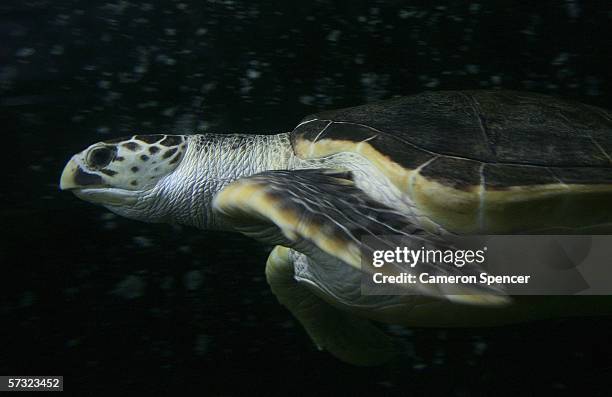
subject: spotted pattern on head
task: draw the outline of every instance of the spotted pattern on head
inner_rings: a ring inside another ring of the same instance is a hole
[[[80,164],[82,175],[88,175],[87,179],[82,177],[83,185],[99,185],[128,190],[143,190],[153,185],[160,179],[171,172],[177,167],[187,148],[186,137],[181,135],[160,135],[135,135],[131,137],[108,140],[94,144],[76,156]]]

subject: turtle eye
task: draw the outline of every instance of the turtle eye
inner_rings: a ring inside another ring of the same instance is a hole
[[[107,147],[101,147],[93,149],[88,155],[87,160],[88,165],[93,168],[104,168],[113,160],[115,153],[113,150]]]

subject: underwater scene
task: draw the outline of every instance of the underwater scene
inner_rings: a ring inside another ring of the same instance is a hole
[[[63,391],[76,395],[280,395],[455,396],[610,395],[612,381],[612,291],[585,298],[577,310],[573,300],[563,300],[555,315],[541,312],[526,298],[520,320],[505,322],[497,308],[488,310],[486,323],[455,310],[456,305],[500,305],[492,289],[469,290],[466,301],[419,312],[429,320],[410,320],[412,305],[458,295],[443,290],[404,297],[360,294],[359,233],[438,236],[439,231],[509,233],[521,225],[538,226],[553,218],[573,230],[612,223],[612,81],[612,3],[603,1],[402,1],[90,0],[10,0],[0,3],[0,117],[5,160],[1,197],[0,384],[9,378],[62,376]],[[598,227],[592,234],[612,234]]]

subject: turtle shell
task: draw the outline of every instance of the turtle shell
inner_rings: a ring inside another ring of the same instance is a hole
[[[291,140],[296,156],[306,159],[322,157],[345,151],[360,153],[382,171],[429,219],[451,231],[466,233],[491,233],[547,231],[608,230],[612,218],[612,113],[603,109],[538,94],[507,91],[440,91],[399,98],[356,107],[323,112],[305,118],[291,133]]]

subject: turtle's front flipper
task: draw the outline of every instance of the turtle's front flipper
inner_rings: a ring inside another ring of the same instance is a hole
[[[377,328],[367,320],[335,308],[313,293],[304,285],[296,281],[294,277],[294,266],[289,255],[289,249],[281,246],[276,246],[269,256],[266,267],[266,275],[269,285],[281,304],[287,307],[303,326],[319,349],[328,351],[343,361],[356,365],[378,365],[386,362],[398,355],[401,351],[400,344]]]
[[[214,211],[236,230],[264,242],[285,245],[311,256],[315,250],[319,250],[361,270],[360,238],[366,235],[378,235],[403,233],[410,237],[412,231],[421,232],[407,216],[372,200],[354,184],[352,173],[323,169],[310,169],[289,171],[268,171],[235,181],[218,193],[213,202]],[[404,232],[407,227],[410,231]]]
[[[323,169],[305,169],[289,171],[268,171],[234,181],[216,195],[213,204],[215,214],[236,230],[264,242],[289,247],[304,254],[316,262],[326,263],[337,259],[340,265],[348,265],[359,271],[372,272],[371,268],[361,265],[362,251],[371,253],[376,249],[371,241],[375,241],[390,250],[395,250],[399,243],[396,239],[389,240],[383,236],[396,235],[402,238],[401,245],[412,250],[437,248],[443,250],[449,248],[446,241],[418,226],[413,216],[386,206],[372,199],[356,185],[352,173]],[[497,289],[474,284],[462,284],[451,290],[447,284],[415,283],[402,285],[409,293],[435,297],[445,296],[451,300],[468,303],[489,305],[506,303],[507,299],[499,294]],[[439,262],[429,263],[422,263],[429,275],[457,275],[478,274],[481,270],[476,264],[463,268]],[[384,274],[395,275],[416,271],[409,266],[395,264],[375,270]],[[369,244],[365,237],[371,237]]]

